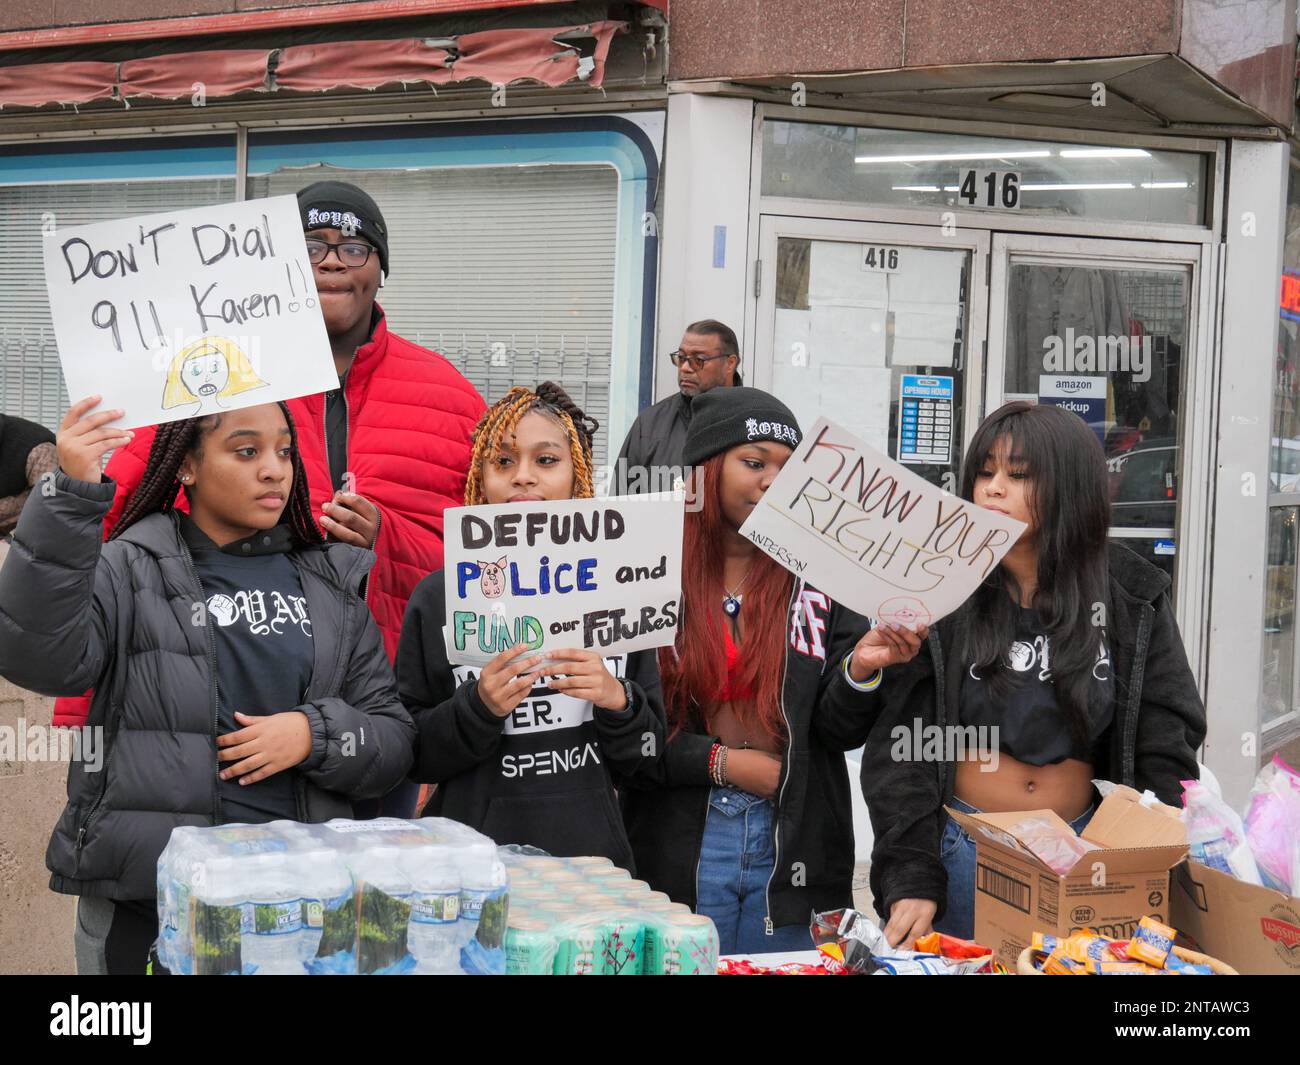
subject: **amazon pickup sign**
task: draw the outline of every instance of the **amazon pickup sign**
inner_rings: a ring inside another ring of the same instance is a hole
[[[446,619],[445,638],[449,662],[479,666],[518,643],[527,643],[530,651],[581,647],[608,657],[670,644],[675,640],[681,592],[683,502],[679,499],[640,496],[473,506],[446,510],[444,518]]]
[[[984,509],[934,486],[823,417],[816,422],[739,531],[785,567],[862,615],[912,628],[937,621],[965,601],[1016,542],[1027,526],[1002,514]]]
[[[70,398],[103,395],[102,408],[123,407],[122,427],[149,425],[326,391],[339,385],[306,249],[296,197],[281,196],[45,231],[43,242],[45,277],[59,354]]]

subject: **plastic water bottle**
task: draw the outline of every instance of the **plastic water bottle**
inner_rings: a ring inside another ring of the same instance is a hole
[[[160,857],[157,869],[157,893],[159,917],[159,931],[157,945],[159,960],[173,974],[192,972],[193,943],[191,937],[191,899],[204,884],[206,864],[221,853],[200,828],[183,826],[174,830],[168,846]]]
[[[241,957],[246,972],[251,965],[255,975],[303,974],[304,970],[301,960],[302,905],[300,892],[296,888],[288,856],[282,853],[264,853],[246,857],[238,863],[247,877],[247,899],[244,904],[241,925]]]
[[[506,871],[497,854],[495,844],[484,836],[480,842],[475,841],[460,845],[456,851],[461,883],[460,911],[456,938],[459,951],[464,951],[476,937],[485,906],[498,900],[504,900],[508,879]],[[504,936],[506,915],[504,911],[494,917],[494,924],[500,923],[499,935]],[[460,963],[463,969],[467,957],[461,956]]]
[[[172,973],[202,973],[219,974],[240,972],[242,964],[242,926],[247,897],[242,871],[243,863],[219,851],[218,856],[197,861],[190,872],[190,889],[194,902],[193,939],[189,938],[190,922],[186,920],[185,953],[174,966],[164,959],[164,963]],[[223,919],[232,910],[236,913],[238,927],[231,929]],[[227,934],[232,930],[236,936],[232,943]],[[206,948],[208,954],[200,955],[200,947]]]
[[[385,832],[354,836],[357,849],[348,855],[349,864],[361,895],[360,905],[362,917],[358,935],[358,968],[363,974],[402,972],[409,963],[409,927],[412,887],[400,864],[401,849],[384,838]],[[400,957],[393,949],[395,944],[400,944]]]
[[[461,885],[453,847],[432,845],[401,850],[401,864],[412,886],[412,906],[408,937],[408,949],[417,962],[415,972],[423,974],[453,974],[459,971],[459,920]]]
[[[295,866],[298,873],[302,896],[302,930],[299,938],[300,960],[306,963],[316,959],[329,915],[343,907],[350,907],[354,898],[352,879],[337,852],[318,847],[302,854]]]

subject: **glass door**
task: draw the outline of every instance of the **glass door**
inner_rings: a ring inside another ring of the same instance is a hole
[[[754,384],[772,392],[789,405],[805,428],[823,414],[932,482],[955,492],[960,461],[968,435],[978,420],[982,393],[981,360],[985,337],[988,233],[969,230],[946,235],[938,228],[763,215],[760,227]]]
[[[1179,520],[1187,462],[1187,368],[1195,363],[1199,246],[996,234],[993,241],[986,413],[1013,399],[1056,404],[1077,412],[1095,431],[1106,455],[1112,510],[1111,536],[1172,575],[1182,553],[1179,532],[1188,522]]]

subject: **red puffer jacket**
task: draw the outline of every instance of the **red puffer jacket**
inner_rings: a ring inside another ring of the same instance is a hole
[[[381,311],[370,341],[358,349],[344,389],[348,410],[348,469],[355,477],[356,492],[371,501],[380,511],[380,527],[375,549],[377,560],[369,578],[367,601],[383,634],[390,661],[395,657],[407,601],[416,584],[426,575],[443,567],[443,510],[462,505],[471,452],[473,428],[487,407],[475,388],[441,356],[389,332]],[[287,401],[296,425],[315,516],[332,496],[324,429],[325,396],[318,394]],[[127,499],[140,483],[155,433],[152,427],[139,429],[131,443],[115,453],[105,473],[117,482],[117,492],[103,528],[106,538],[123,512]],[[83,726],[89,711],[88,697],[56,700],[54,725]],[[177,504],[187,510],[183,494]]]

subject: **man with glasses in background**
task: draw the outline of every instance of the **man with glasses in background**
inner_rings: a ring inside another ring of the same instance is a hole
[[[678,476],[683,477],[682,456],[686,434],[691,418],[691,405],[695,397],[714,388],[740,385],[738,342],[734,331],[720,321],[709,319],[688,325],[678,349],[667,356],[676,368],[678,391],[641,412],[634,422],[619,454],[615,473],[617,490],[628,493],[668,490],[678,486]],[[664,471],[677,471],[666,478]]]
[[[329,538],[373,549],[377,557],[368,579],[367,602],[382,632],[390,660],[395,656],[407,600],[420,578],[443,567],[442,521],[444,508],[463,505],[473,429],[487,407],[475,388],[444,358],[392,333],[375,296],[389,270],[389,230],[375,201],[357,185],[322,180],[297,193],[316,288],[340,383],[338,390],[289,400],[316,519]],[[151,427],[137,430],[130,444],[116,451],[105,472],[118,483],[114,503],[104,522],[107,537],[142,477],[154,434]],[[417,785],[408,782],[377,804],[355,804],[359,815],[415,816]],[[90,702],[85,698],[57,700],[54,724],[83,726]],[[177,509],[188,510],[183,493],[178,493]]]

